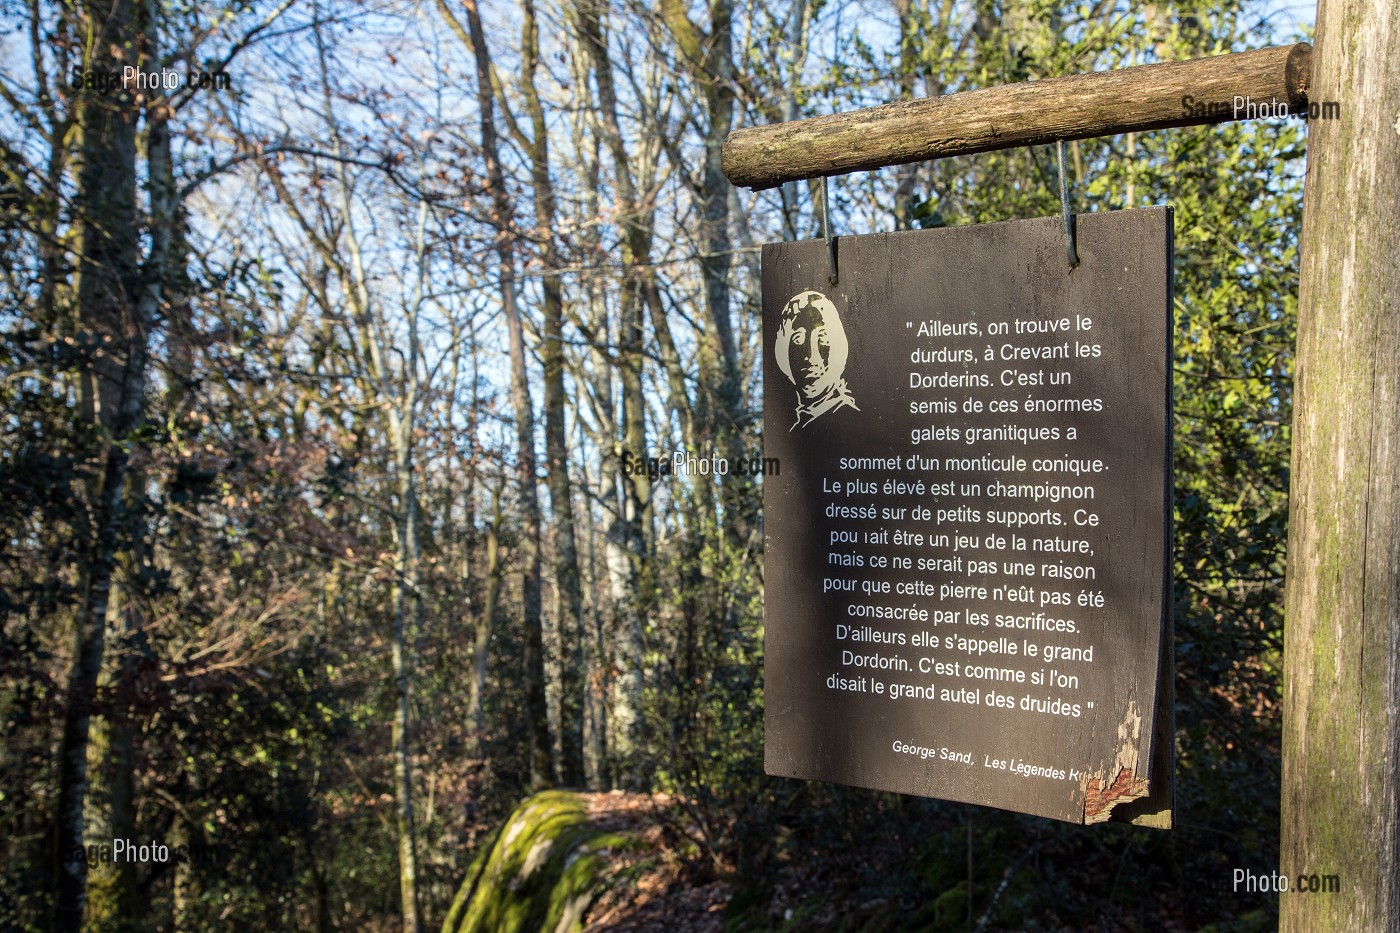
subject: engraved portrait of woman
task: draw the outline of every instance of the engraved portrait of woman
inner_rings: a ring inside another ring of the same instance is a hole
[[[847,407],[858,410],[843,375],[848,355],[848,342],[836,307],[825,295],[813,290],[806,290],[791,298],[783,308],[775,343],[776,362],[781,370],[793,384],[797,392],[796,422],[793,427],[805,426],[828,412]]]

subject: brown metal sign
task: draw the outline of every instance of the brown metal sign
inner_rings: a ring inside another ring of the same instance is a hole
[[[1152,825],[1169,825],[1171,752],[1169,619],[1171,288],[1172,216],[1169,208],[1084,215],[1076,223],[1080,266],[1068,269],[1059,218],[839,239],[839,285],[830,285],[826,242],[818,240],[766,245],[763,254],[765,456],[779,458],[780,474],[765,478],[766,769],[770,773],[977,803],[1077,822],[1136,817]]]

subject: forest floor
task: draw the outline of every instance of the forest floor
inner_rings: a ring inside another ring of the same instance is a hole
[[[894,933],[979,930],[1060,931],[1090,928],[1108,932],[1208,930],[1214,933],[1260,933],[1277,925],[1277,902],[1229,895],[1221,886],[1230,857],[1186,828],[1160,835],[1122,824],[1086,829],[997,811],[833,787],[800,787],[783,820],[756,823],[665,794],[546,792],[522,803],[505,829],[525,841],[530,857],[499,862],[505,875],[522,872],[514,882],[495,884],[487,898],[509,899],[531,872],[551,887],[526,897],[558,905],[583,893],[576,880],[586,877],[593,893],[578,901],[583,929],[621,933],[790,933],[815,929],[841,933]],[[604,870],[565,878],[532,855],[546,839],[565,841],[555,857],[565,872],[581,858],[602,856]],[[732,841],[741,838],[751,853],[741,867],[712,854],[701,825]],[[1193,887],[1197,896],[1184,900],[1171,892]]]
[[[663,930],[673,933],[717,933],[723,929],[725,911],[733,892],[732,884],[715,878],[713,872],[695,860],[695,848],[675,821],[674,800],[667,796],[616,792],[579,794],[586,804],[591,824],[609,831],[626,831],[647,843],[645,847],[618,857],[632,863],[624,868],[631,882],[611,888],[588,910],[588,929],[618,933],[640,933]]]

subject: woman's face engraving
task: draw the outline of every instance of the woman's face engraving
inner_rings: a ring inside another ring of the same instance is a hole
[[[833,384],[841,373],[832,371],[830,365],[832,340],[823,314],[818,305],[812,304],[799,311],[794,318],[790,342],[789,356],[794,384],[805,399],[817,398]]]
[[[834,304],[819,292],[808,289],[793,297],[784,307],[774,346],[776,361],[783,374],[792,382],[798,396],[796,427],[810,422],[824,413],[840,407],[857,408],[843,379],[849,348],[840,317]]]

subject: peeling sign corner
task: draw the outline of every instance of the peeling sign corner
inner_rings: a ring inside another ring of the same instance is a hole
[[[1149,780],[1138,774],[1138,748],[1143,721],[1135,702],[1130,702],[1124,718],[1117,728],[1117,748],[1112,765],[1092,772],[1086,769],[1080,784],[1084,802],[1083,823],[1090,824],[1109,821],[1114,807],[1149,796]]]
[[[1081,779],[1084,796],[1084,806],[1083,823],[1090,824],[1109,821],[1113,807],[1146,797],[1149,792],[1149,781],[1145,778],[1139,777],[1131,770],[1123,768],[1117,771],[1111,782],[1100,773],[1086,775]]]

